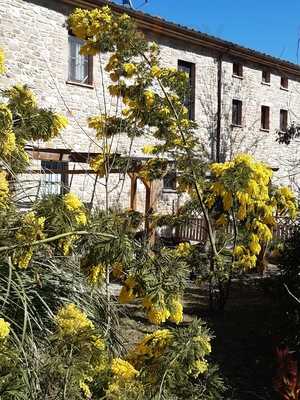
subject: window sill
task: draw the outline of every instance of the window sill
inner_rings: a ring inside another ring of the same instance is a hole
[[[94,85],[92,84],[86,84],[78,82],[67,80],[66,83],[68,85],[72,85],[86,88],[90,89],[94,89]]]
[[[239,75],[232,74],[232,77],[235,78],[242,80],[244,79],[244,77]]]
[[[260,131],[265,132],[270,132],[270,129],[260,128]]]
[[[162,191],[162,193],[167,194],[176,194],[177,192],[177,190],[175,189],[171,189],[163,188]]]
[[[270,82],[266,82],[262,81],[261,82],[262,85],[269,86],[270,87],[271,86]]]
[[[243,126],[238,124],[231,124],[231,127],[234,128],[243,128]]]
[[[280,86],[280,90],[287,91],[289,91],[289,89],[282,86]]]

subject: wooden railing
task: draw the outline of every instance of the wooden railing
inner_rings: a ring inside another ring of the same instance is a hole
[[[188,222],[184,224],[177,228],[175,234],[177,239],[189,241],[188,240],[204,243],[207,241],[207,231],[204,219],[202,218],[191,218]],[[276,224],[273,229],[273,239],[278,240],[284,240],[290,237],[296,229],[300,227],[300,220],[298,219],[294,221],[287,217],[276,217]],[[228,229],[228,233],[233,230],[229,227]]]
[[[176,229],[176,236],[181,240],[188,240],[197,241],[203,243],[207,242],[207,231],[205,222],[203,218],[191,218],[187,223],[182,225]]]
[[[300,225],[300,219],[292,220],[288,217],[277,217],[276,220],[276,224],[273,229],[273,237],[274,239],[283,240],[288,238],[292,236],[296,229],[299,229]]]

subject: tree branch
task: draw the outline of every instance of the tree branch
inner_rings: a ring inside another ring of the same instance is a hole
[[[0,247],[0,252],[2,252],[12,250],[16,248],[20,248],[30,246],[36,246],[42,244],[49,243],[57,240],[63,238],[74,235],[82,236],[87,235],[93,235],[101,237],[105,239],[116,239],[116,236],[109,234],[101,233],[97,233],[85,231],[71,231],[73,232],[68,232],[53,236],[45,239],[33,241],[32,243],[19,244],[8,246],[4,246]]]

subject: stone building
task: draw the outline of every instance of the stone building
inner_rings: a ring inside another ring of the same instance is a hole
[[[31,172],[22,177],[20,185],[29,190],[29,201],[45,193],[56,193],[69,188],[78,193],[85,202],[104,203],[103,185],[100,179],[95,183],[96,177],[88,169],[88,164],[79,162],[80,156],[99,152],[99,145],[87,125],[87,117],[101,113],[106,106],[110,112],[116,112],[116,103],[110,99],[107,89],[110,80],[103,72],[105,56],[85,57],[79,55],[80,42],[69,34],[65,26],[65,20],[75,6],[92,8],[109,3],[117,13],[125,11],[134,18],[149,40],[158,42],[161,49],[161,58],[164,65],[183,69],[191,75],[192,98],[190,114],[199,124],[199,134],[206,140],[213,160],[218,149],[222,160],[242,151],[252,152],[259,159],[266,161],[277,170],[275,180],[294,185],[298,189],[297,175],[300,152],[295,143],[287,147],[276,142],[276,131],[285,129],[290,122],[299,122],[300,110],[300,70],[299,66],[169,22],[165,20],[100,0],[0,0],[0,46],[6,53],[8,72],[0,78],[1,88],[20,82],[29,85],[37,95],[41,105],[53,108],[69,118],[70,124],[60,137],[50,143],[29,143],[28,148],[33,156]],[[110,205],[129,206],[129,198],[132,187],[130,177],[120,173],[110,177]],[[174,177],[170,175],[156,188],[155,197],[161,209],[175,210],[181,200],[174,189]],[[121,135],[116,140],[116,151],[122,154],[129,153],[137,158],[145,156],[140,149],[150,138],[145,137],[135,140],[131,147],[128,140]],[[137,207],[142,210],[146,194],[143,183],[137,182]]]

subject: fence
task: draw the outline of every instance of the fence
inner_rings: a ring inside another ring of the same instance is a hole
[[[176,229],[176,237],[181,240],[188,240],[197,241],[203,243],[205,243],[207,239],[207,231],[205,222],[203,218],[191,218],[188,222],[182,225]]]
[[[176,229],[176,238],[182,240],[189,240],[204,243],[207,241],[207,231],[205,222],[203,218],[191,218],[188,222]],[[287,217],[276,217],[276,224],[273,229],[273,239],[278,240],[283,240],[290,237],[293,233],[300,225],[300,218],[294,221]],[[232,230],[229,226],[228,232],[232,232]]]
[[[299,229],[300,225],[300,219],[292,220],[288,217],[277,217],[276,220],[276,224],[273,229],[273,237],[274,239],[283,240],[288,238],[292,236],[296,229]]]

